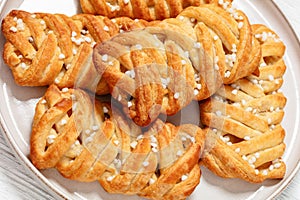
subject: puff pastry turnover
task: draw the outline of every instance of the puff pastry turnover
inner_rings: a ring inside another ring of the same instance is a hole
[[[177,16],[184,8],[191,6],[198,6],[204,4],[218,4],[218,2],[222,2],[226,7],[230,5],[231,0],[220,1],[218,0],[160,0],[156,1],[150,0],[151,1],[137,0],[80,0],[81,8],[84,13],[94,14],[98,14],[106,16],[110,18],[116,17],[125,16],[132,18],[142,19],[150,21],[151,20],[160,20],[168,18],[173,18]]]
[[[252,25],[253,33],[260,43],[262,48],[262,57],[259,68],[259,76],[255,75],[251,75],[245,78],[241,79],[230,85],[225,85],[223,89],[220,89],[214,97],[201,104],[201,121],[207,126],[208,138],[205,152],[202,159],[202,163],[217,175],[228,178],[240,178],[250,182],[261,182],[268,178],[276,179],[280,179],[284,176],[286,167],[282,159],[285,148],[284,140],[285,132],[283,128],[280,124],[284,114],[283,110],[287,100],[280,90],[283,81],[282,77],[286,69],[283,57],[285,50],[285,46],[276,34],[264,25]]]
[[[95,66],[111,88],[111,94],[122,103],[132,119],[141,126],[149,125],[161,112],[172,116],[179,111],[193,100],[202,100],[212,95],[224,83],[231,83],[242,77],[249,75],[257,68],[261,57],[261,51],[259,43],[253,36],[247,17],[241,11],[236,11],[236,17],[232,16],[229,12],[215,5],[205,5],[197,7],[190,7],[184,10],[178,17],[149,23],[143,30],[133,31],[118,35],[96,46],[93,57]]]
[[[4,46],[3,57],[5,62],[11,69],[16,83],[22,86],[49,86],[45,94],[36,105],[30,141],[30,160],[39,169],[55,168],[66,178],[83,182],[97,181],[107,192],[130,195],[136,195],[151,199],[186,199],[195,189],[200,181],[201,174],[200,165],[203,165],[217,175],[226,178],[239,178],[256,184],[268,179],[282,179],[287,169],[282,158],[285,150],[285,132],[281,124],[284,114],[286,98],[280,90],[286,68],[283,58],[285,51],[285,47],[278,35],[267,27],[259,24],[251,25],[246,15],[241,11],[231,7],[231,0],[159,0],[155,1],[131,0],[79,0],[83,11],[89,14],[79,14],[69,17],[62,14],[34,13],[18,10],[11,11],[2,21],[2,31],[7,41]],[[164,114],[170,116],[178,113],[192,101],[199,101],[201,121],[205,127],[204,131],[197,125],[185,124],[179,126],[162,122],[159,115]],[[85,89],[95,91],[97,95],[111,94],[111,101],[104,101],[101,96],[91,97]]]
[[[191,194],[199,182],[201,174],[198,161],[204,147],[205,135],[201,129],[194,125],[187,124],[176,127],[169,123],[164,123],[158,120],[145,131],[122,115],[118,110],[113,111],[108,103],[102,103],[98,101],[92,102],[90,97],[83,91],[79,89],[69,89],[65,88],[61,90],[55,85],[51,85],[37,105],[32,129],[30,157],[34,165],[39,169],[54,167],[66,178],[87,182],[98,180],[105,190],[111,193],[118,193],[131,195],[135,194],[152,199],[184,199]]]
[[[42,86],[49,85],[53,83],[57,84],[60,88],[78,86],[91,89],[99,94],[106,94],[108,91],[106,83],[98,77],[92,62],[92,53],[94,45],[98,42],[102,42],[110,38],[120,32],[136,28],[143,27],[145,22],[141,20],[137,22],[128,18],[109,19],[105,17],[82,14],[75,15],[71,17],[61,14],[35,13],[29,13],[25,11],[17,10],[12,10],[4,19],[2,23],[2,31],[7,41],[4,46],[3,56],[5,63],[11,68],[16,83],[23,86]]]

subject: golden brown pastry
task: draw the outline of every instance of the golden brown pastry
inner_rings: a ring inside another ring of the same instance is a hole
[[[284,115],[284,107],[286,103],[286,98],[280,90],[283,81],[282,77],[286,69],[283,57],[285,50],[285,46],[276,34],[264,25],[252,25],[253,33],[260,43],[262,48],[262,57],[259,68],[259,75],[251,75],[245,78],[241,79],[230,85],[226,85],[221,89],[210,99],[201,104],[201,119],[203,124],[207,126],[207,136],[206,149],[202,157],[202,164],[221,177],[232,178],[240,178],[250,182],[258,183],[270,178],[273,179],[280,179],[284,177],[286,167],[282,159],[285,148],[284,140],[285,132],[283,128],[280,124]]]
[[[125,112],[140,126],[146,126],[155,120],[160,113],[165,111],[168,114],[174,114],[189,103],[195,97],[193,88],[197,86],[194,77],[194,69],[189,59],[184,56],[184,52],[188,52],[190,46],[194,44],[188,37],[168,31],[170,34],[160,28],[150,29],[156,32],[152,34],[148,29],[121,34],[106,42],[98,45],[94,52],[94,62],[103,78],[106,80],[110,87],[112,96],[123,104]],[[181,37],[182,44],[189,43],[189,47],[182,48],[169,37],[172,33],[177,38]],[[158,40],[159,34],[163,37],[165,37],[165,41]]]
[[[140,126],[145,126],[154,121],[161,112],[169,115],[174,115],[193,100],[202,100],[214,94],[224,82],[229,83],[252,73],[257,67],[261,57],[260,46],[257,40],[253,37],[247,17],[241,11],[236,11],[238,20],[227,11],[215,5],[204,5],[197,7],[190,7],[186,9],[176,18],[167,19],[161,22],[151,22],[146,28],[117,35],[111,39],[96,46],[93,57],[95,66],[111,88],[111,94],[124,105],[125,112]]]
[[[100,177],[101,169],[106,169],[106,166],[96,162],[97,155],[87,148],[83,148],[83,144],[88,145],[93,141],[109,131],[106,127],[109,122],[105,122],[105,119],[109,117],[107,110],[101,109],[107,105],[97,102],[97,113],[95,113],[94,105],[87,93],[79,89],[72,89],[64,88],[60,90],[56,85],[50,85],[45,94],[38,102],[35,111],[35,115],[33,121],[31,138],[30,143],[30,158],[33,164],[39,169],[43,169],[55,167],[67,178],[83,181],[95,181]],[[102,146],[100,143],[98,149]]]
[[[135,28],[144,27],[144,22],[141,20],[137,22],[128,18],[109,19],[105,17],[82,14],[75,15],[71,17],[61,14],[34,13],[18,10],[12,10],[4,19],[2,23],[2,31],[7,41],[4,46],[3,57],[5,62],[12,70],[16,83],[23,86],[42,86],[49,85],[53,83],[57,84],[60,88],[78,86],[91,89],[99,94],[104,94],[108,92],[106,83],[103,81],[98,82],[100,78],[98,77],[92,62],[92,51],[95,44],[106,40],[120,32]]]
[[[231,0],[226,0],[222,1],[216,0],[160,0],[156,1],[150,0],[151,1],[137,0],[80,0],[81,8],[84,13],[94,14],[98,14],[106,16],[110,18],[125,16],[132,18],[142,19],[150,21],[151,20],[160,20],[168,18],[173,18],[177,16],[184,8],[191,6],[197,6],[210,3],[217,4],[220,2],[226,6],[230,6]]]
[[[282,179],[287,168],[282,159],[285,149],[284,138],[286,133],[280,124],[284,115],[285,97],[280,90],[283,81],[282,77],[286,68],[283,59],[285,47],[277,35],[264,25],[250,25],[247,16],[242,12],[231,7],[231,0],[146,1],[136,0],[105,1],[101,0],[80,0],[82,11],[89,14],[80,14],[69,17],[62,14],[36,13],[14,10],[5,17],[2,23],[2,31],[6,39],[3,56],[5,62],[12,70],[16,83],[23,86],[41,86],[50,85],[44,96],[37,102],[30,141],[30,159],[37,169],[56,168],[65,178],[85,182],[98,181],[107,192],[130,195],[136,195],[151,199],[185,199],[192,193],[199,183],[201,174],[200,165],[202,164],[219,176],[227,178],[240,178],[249,182],[258,183],[268,179]],[[158,118],[161,113],[168,115],[176,114],[193,100],[200,101],[202,123],[205,127],[204,131],[196,125],[186,124],[178,126],[163,122]],[[90,96],[82,88],[92,90],[101,95],[111,93],[114,104]],[[165,19],[162,21],[151,21],[157,19]],[[90,14],[102,14],[97,16]]]
[[[123,163],[119,170],[116,165],[114,171],[109,171],[104,173],[100,180],[101,185],[109,192],[114,193],[137,194],[146,198],[155,199],[185,199],[191,194],[200,181],[201,172],[198,164],[199,156],[201,153],[205,138],[204,133],[201,129],[194,125],[183,125],[176,127],[170,123],[164,124],[158,120],[148,131],[132,140],[128,138],[122,142],[122,153],[115,162],[118,163]]]
[[[207,43],[207,38],[202,27],[206,26],[213,37],[214,41],[218,42],[221,41],[222,47],[217,50],[220,52],[212,52],[209,45],[206,46],[205,53],[210,52],[210,55],[212,55],[213,61],[216,65],[215,68],[224,68],[224,74],[222,74],[224,84],[230,84],[241,78],[247,76],[256,71],[261,55],[261,49],[259,43],[253,36],[250,23],[249,24],[248,18],[242,11],[226,6],[227,4],[222,3],[223,7],[212,5],[205,5],[198,7],[190,7],[182,11],[176,18],[191,25],[196,31],[199,42],[203,44]]]
[[[105,190],[111,193],[118,193],[130,195],[136,194],[151,199],[184,199],[191,194],[199,182],[201,174],[198,161],[204,147],[205,135],[203,131],[195,125],[187,124],[176,127],[169,123],[164,123],[158,119],[148,130],[143,130],[121,114],[118,110],[112,110],[109,103],[102,103],[96,100],[94,104],[90,97],[83,91],[79,89],[70,89],[64,88],[60,90],[55,85],[51,85],[44,96],[38,102],[32,128],[30,159],[38,169],[44,169],[54,167],[66,178],[87,182],[98,180]]]

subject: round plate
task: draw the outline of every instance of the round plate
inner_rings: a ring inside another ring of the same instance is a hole
[[[271,199],[280,193],[292,179],[299,167],[300,153],[300,134],[298,134],[300,118],[299,111],[299,100],[300,84],[298,80],[300,76],[300,58],[297,54],[300,50],[299,41],[288,22],[273,2],[269,1],[254,0],[250,1],[242,1],[236,0],[236,7],[246,13],[251,23],[261,23],[266,25],[275,31],[280,37],[287,47],[285,57],[287,68],[284,78],[285,81],[282,89],[288,100],[285,110],[285,116],[282,124],[286,131],[286,135],[285,142],[287,147],[283,158],[287,165],[286,177],[281,181],[269,180],[261,184],[251,184],[241,180],[233,179],[223,179],[216,176],[206,169],[202,168],[203,174],[201,178],[201,182],[189,199]],[[106,193],[97,182],[91,183],[81,183],[63,178],[55,169],[39,171],[33,166],[28,158],[30,146],[29,145],[31,126],[36,102],[45,92],[45,87],[37,87],[33,88],[17,86],[14,82],[11,72],[1,58],[0,65],[0,98],[2,102],[0,105],[0,116],[1,126],[5,135],[16,154],[23,162],[24,166],[33,172],[33,176],[43,183],[56,198],[77,199],[81,200],[90,199],[98,200],[103,199],[107,200],[114,199],[133,200],[142,198],[135,196],[114,195]],[[1,19],[12,9],[20,9],[32,12],[64,13],[70,16],[80,11],[78,0],[70,1],[64,1],[52,0],[47,2],[38,0],[27,0],[22,3],[16,0],[7,1],[6,5],[1,13]],[[0,42],[0,46],[3,47],[5,40],[1,35]]]

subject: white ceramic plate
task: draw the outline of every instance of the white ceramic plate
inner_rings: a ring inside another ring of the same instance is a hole
[[[268,0],[263,1],[259,0],[246,1],[244,0],[236,0],[236,6],[247,14],[251,23],[261,23],[265,24],[276,32],[281,38],[287,46],[285,58],[286,65],[288,66],[284,79],[285,81],[282,89],[288,100],[285,110],[286,114],[282,124],[286,131],[286,135],[285,142],[287,146],[285,154],[283,158],[287,165],[287,170],[285,178],[280,181],[267,181],[261,184],[250,184],[240,180],[232,179],[230,180],[217,177],[204,168],[200,184],[189,199],[271,199],[280,193],[292,179],[299,167],[300,153],[300,134],[296,134],[299,130],[300,115],[299,102],[300,83],[297,81],[300,77],[300,58],[297,54],[300,50],[299,42],[288,22],[272,1]],[[28,158],[29,152],[29,141],[31,129],[31,124],[34,113],[35,104],[40,97],[44,94],[45,88],[30,88],[17,86],[14,82],[11,72],[1,59],[0,64],[0,118],[3,131],[15,153],[23,162],[25,166],[33,172],[33,176],[47,187],[52,195],[56,198],[77,199],[81,200],[86,199],[92,199],[96,200],[122,199],[127,200],[142,199],[136,196],[127,197],[127,196],[107,194],[97,182],[91,183],[81,183],[65,179],[54,169],[39,171],[33,166]],[[12,9],[20,9],[32,12],[64,13],[68,15],[72,15],[80,11],[78,0],[58,1],[60,0],[27,0],[23,2],[18,0],[9,0],[3,8],[5,0],[1,2],[1,19]],[[1,34],[0,43],[2,49],[5,40]]]

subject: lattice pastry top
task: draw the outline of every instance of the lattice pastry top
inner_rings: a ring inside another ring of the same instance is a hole
[[[258,41],[253,36],[251,26],[245,13],[232,7],[223,7],[212,5],[204,5],[199,7],[189,7],[182,11],[176,18],[187,24],[191,25],[196,33],[199,42],[205,44],[207,36],[203,32],[200,27],[206,26],[211,34],[213,40],[217,42],[221,41],[222,47],[216,51],[210,53],[216,68],[224,68],[225,72],[222,75],[224,84],[230,84],[241,78],[249,75],[254,72],[257,73],[257,68],[259,61],[261,58],[261,48]],[[206,53],[212,50],[207,45],[206,49]],[[214,46],[218,46],[215,43]]]
[[[95,66],[111,88],[111,94],[123,104],[129,115],[138,125],[145,126],[154,121],[161,112],[169,115],[174,115],[193,100],[202,100],[212,95],[224,83],[230,83],[242,77],[249,75],[257,68],[261,55],[259,42],[252,35],[251,28],[246,16],[241,12],[236,10],[238,19],[234,18],[231,14],[218,6],[210,5],[205,5],[198,7],[191,7],[186,9],[175,19],[167,19],[161,22],[151,22],[145,29],[132,31],[118,35],[96,46],[93,57]]]
[[[59,90],[56,85],[51,85],[37,104],[32,130],[30,158],[35,166],[39,169],[54,167],[66,178],[87,182],[98,180],[105,190],[111,193],[134,194],[153,199],[184,199],[191,194],[199,182],[201,174],[198,161],[204,147],[205,134],[198,126],[188,124],[175,127],[174,125],[157,120],[154,125],[147,129],[143,130],[125,117],[116,109],[112,109],[109,103],[92,102],[90,97],[80,89],[65,89]]]
[[[119,18],[111,20],[102,16],[96,16],[85,14],[79,14],[71,17],[61,14],[35,13],[29,13],[25,11],[17,10],[13,10],[3,19],[2,26],[2,31],[7,41],[4,46],[3,57],[5,62],[12,70],[16,83],[23,86],[42,86],[49,85],[53,83],[57,84],[60,88],[78,86],[91,89],[100,94],[108,93],[107,85],[103,80],[98,83],[99,79],[91,61],[92,51],[95,44],[106,40],[120,32],[142,27],[144,27],[145,22],[141,20],[135,21],[128,18]]]
[[[158,0],[160,1],[129,0],[80,0],[81,8],[84,13],[104,15],[110,18],[125,16],[135,19],[142,19],[150,21],[153,20],[162,20],[168,18],[173,18],[177,16],[184,8],[191,6],[198,6],[204,4],[216,4],[220,3],[225,7],[229,7],[231,3],[231,0],[221,0],[223,1],[215,0]]]
[[[282,120],[284,113],[283,109],[286,103],[286,97],[281,93],[280,88],[283,82],[282,78],[286,68],[283,58],[285,50],[285,46],[276,34],[264,25],[252,25],[253,33],[260,42],[262,47],[262,57],[259,68],[259,76],[251,75],[245,78],[241,79],[230,85],[225,85],[224,88],[220,89],[214,97],[201,104],[201,122],[207,126],[208,137],[207,148],[203,156],[202,163],[215,173],[222,177],[233,178],[237,177],[252,182],[261,182],[269,178],[283,178],[285,171],[285,165],[282,159],[285,148],[284,140],[285,132],[280,124]]]

